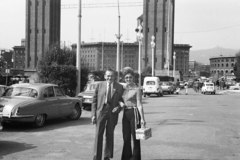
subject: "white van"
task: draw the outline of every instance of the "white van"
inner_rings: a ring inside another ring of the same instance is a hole
[[[143,87],[143,94],[145,98],[147,94],[149,97],[151,93],[152,94],[155,94],[160,97],[161,96],[163,96],[163,93],[162,88],[160,84],[160,79],[157,77],[146,77],[144,78]]]

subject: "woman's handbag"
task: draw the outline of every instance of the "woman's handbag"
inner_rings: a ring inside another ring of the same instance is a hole
[[[151,137],[152,137],[152,135],[151,128],[147,128],[142,126],[141,128],[137,129],[136,130],[136,139],[141,140],[145,140]]]

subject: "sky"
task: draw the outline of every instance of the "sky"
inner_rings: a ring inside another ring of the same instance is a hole
[[[240,0],[175,0],[175,31],[174,44],[188,44],[192,46],[191,50],[195,50],[208,49],[216,47],[235,49],[240,50]],[[101,41],[110,42],[114,42],[117,40],[115,35],[118,31],[118,12],[117,7],[110,7],[106,8],[82,8],[82,33],[81,40],[85,42],[97,42]],[[13,46],[17,46],[21,44],[21,39],[25,37],[25,20],[26,10],[25,6],[26,0],[0,0],[0,48],[12,49]],[[120,7],[121,25],[121,41],[128,42],[134,42],[136,38],[135,28],[137,27],[137,23],[136,19],[143,13],[143,6],[135,6],[133,7]],[[68,45],[70,45],[77,42],[78,12],[78,8],[72,9],[61,9],[61,41]],[[117,0],[82,0],[82,4],[114,3],[117,3]],[[62,5],[73,4],[78,4],[79,0],[62,0]],[[127,2],[142,2],[142,0],[119,0],[120,3]]]

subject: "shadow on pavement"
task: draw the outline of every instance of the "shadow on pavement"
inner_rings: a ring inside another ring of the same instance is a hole
[[[165,95],[165,94],[161,97],[156,96],[152,96],[148,97],[150,96],[146,97],[144,98],[161,98],[172,97],[176,97],[177,95],[170,94],[169,96],[169,94]]]
[[[47,120],[42,128],[33,128],[31,124],[32,123],[17,123],[5,124],[2,131],[0,132],[5,132],[5,131],[9,132],[9,131],[13,132],[17,131],[16,132],[22,131],[23,132],[37,132],[46,131],[63,128],[74,126],[79,127],[77,126],[91,125],[91,120],[90,116],[89,118],[84,117],[80,117],[80,119],[76,120],[69,120],[65,118],[61,118],[55,119]]]
[[[31,144],[21,143],[10,141],[0,141],[0,159],[3,159],[4,156],[18,152],[19,152],[35,148],[37,147]]]
[[[181,125],[185,123],[202,123],[206,121],[198,120],[194,120],[180,119],[166,119],[168,120],[164,120],[157,124],[160,125]]]
[[[150,159],[153,160],[202,160],[200,159]]]
[[[144,114],[157,114],[164,113],[166,112],[144,112]]]

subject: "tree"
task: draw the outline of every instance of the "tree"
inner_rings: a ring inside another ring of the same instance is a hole
[[[38,70],[39,82],[46,83],[51,83],[56,84],[63,88],[63,89],[67,95],[71,96],[75,96],[75,91],[77,84],[77,70],[75,66],[76,66],[76,51],[66,47],[61,48],[61,46],[57,43],[48,48],[43,55],[43,59],[39,61],[38,66]],[[81,70],[81,89],[83,89],[87,81],[88,70],[86,66],[87,66],[86,61],[83,60],[85,59],[81,59],[82,63]]]
[[[236,77],[236,81],[238,81],[239,83],[240,79],[240,49],[236,54],[236,62],[233,68],[234,74]]]

